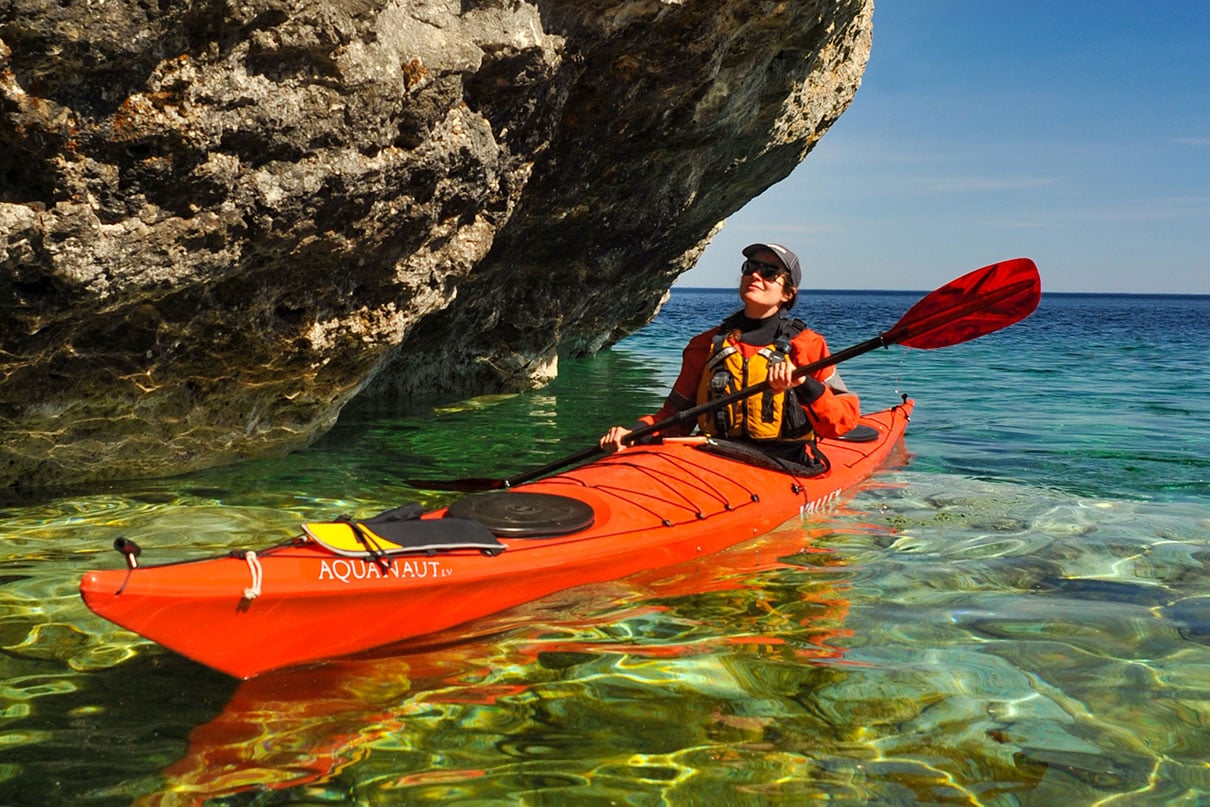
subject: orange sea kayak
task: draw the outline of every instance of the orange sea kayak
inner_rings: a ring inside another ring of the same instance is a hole
[[[80,591],[87,606],[101,616],[196,661],[242,679],[272,670],[339,657],[437,632],[581,584],[610,580],[715,552],[773,529],[797,514],[821,509],[880,467],[902,437],[913,405],[908,399],[903,404],[863,417],[855,439],[819,441],[830,466],[823,474],[804,476],[770,462],[756,464],[735,444],[691,438],[635,447],[563,473],[503,491],[469,496],[433,513],[400,513],[390,518],[306,524],[302,536],[284,544],[205,560],[86,573]]]

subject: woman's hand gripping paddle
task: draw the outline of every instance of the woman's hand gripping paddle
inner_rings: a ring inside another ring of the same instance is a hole
[[[878,336],[830,355],[824,359],[796,368],[793,377],[799,377],[882,347],[898,344],[917,349],[933,349],[963,343],[1014,324],[1033,312],[1042,296],[1040,278],[1033,260],[1018,258],[983,267],[960,277],[922,298],[892,327]],[[446,480],[408,480],[408,485],[424,489],[472,492],[506,488],[544,476],[555,471],[606,453],[605,449],[593,446],[541,466],[505,479],[469,478]],[[637,428],[627,435],[626,442],[630,443],[674,425],[680,424],[770,388],[766,381],[721,398],[690,408],[662,421]]]

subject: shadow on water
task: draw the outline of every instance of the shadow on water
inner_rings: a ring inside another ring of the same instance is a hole
[[[66,674],[59,663],[10,658],[6,661],[4,745],[0,750],[1,802],[6,805],[95,804],[128,804],[138,795],[160,788],[164,780],[161,768],[184,753],[193,727],[215,718],[236,689],[237,682],[164,651],[149,650],[118,666],[81,675]]]

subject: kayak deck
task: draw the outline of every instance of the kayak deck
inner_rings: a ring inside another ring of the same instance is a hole
[[[443,519],[447,511],[427,513],[401,530],[426,536],[414,547],[401,546],[390,540],[390,524],[336,522],[305,525],[305,533],[287,544],[210,559],[85,573],[79,589],[87,606],[101,616],[196,661],[239,678],[250,678],[266,671],[343,656],[440,631],[581,584],[607,581],[708,554],[770,531],[798,513],[809,513],[826,505],[883,465],[903,434],[913,403],[864,416],[861,423],[873,432],[867,442],[819,441],[831,467],[823,474],[806,477],[755,466],[705,450],[700,439],[676,440],[631,448],[546,479],[454,503],[449,514],[476,512],[482,502],[524,518],[530,501],[573,502],[574,518],[552,534],[526,535],[524,530],[494,529],[485,534],[480,523],[463,544],[448,536],[458,518]]]

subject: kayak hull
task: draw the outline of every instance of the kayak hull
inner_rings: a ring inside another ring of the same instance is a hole
[[[579,585],[607,581],[710,554],[772,530],[795,515],[822,508],[881,467],[901,438],[913,405],[909,402],[861,419],[877,433],[869,442],[820,441],[831,468],[823,475],[803,478],[704,452],[693,440],[635,447],[581,467],[494,496],[521,492],[570,497],[592,508],[592,524],[571,534],[543,537],[498,537],[504,550],[494,555],[475,549],[396,555],[387,562],[368,557],[345,557],[306,537],[265,550],[189,562],[85,573],[80,588],[85,604],[98,615],[198,662],[238,678],[249,678],[271,670],[340,657],[434,633]]]

